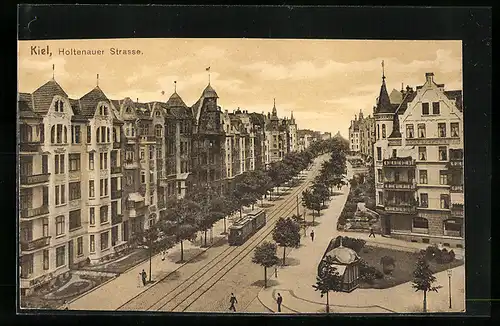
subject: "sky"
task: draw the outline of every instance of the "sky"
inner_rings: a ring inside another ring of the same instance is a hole
[[[176,80],[177,92],[188,106],[195,103],[208,83],[209,75],[211,84],[219,96],[218,102],[222,109],[231,112],[238,108],[252,112],[270,112],[275,98],[279,117],[289,116],[292,111],[299,129],[311,129],[325,132],[340,133],[347,138],[350,121],[361,109],[365,116],[373,113],[373,107],[380,90],[383,60],[388,91],[401,89],[401,84],[413,86],[422,85],[425,81],[425,72],[434,72],[436,83],[444,83],[447,90],[462,89],[462,41],[389,41],[367,40],[330,40],[314,39],[302,40],[252,39],[112,39],[108,40],[70,40],[18,41],[18,88],[20,92],[32,92],[53,77],[71,98],[80,98],[96,86],[99,73],[99,86],[110,99],[122,99],[126,97],[142,102],[155,101],[166,101],[173,92]],[[59,49],[102,50],[104,54],[91,56],[59,54]],[[111,55],[111,48],[119,49],[140,50],[140,55]],[[48,48],[52,56],[34,53],[32,47]]]

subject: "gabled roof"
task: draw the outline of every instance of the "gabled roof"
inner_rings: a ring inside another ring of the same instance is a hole
[[[187,108],[187,106],[180,96],[175,92],[170,96],[170,97],[166,103],[167,106],[171,108],[174,107],[178,107]]]
[[[35,112],[39,111],[46,112],[49,108],[55,95],[58,95],[67,98],[68,96],[59,84],[53,79],[51,79],[46,83],[33,92],[33,101],[34,105],[33,109]]]
[[[203,97],[208,98],[218,98],[218,96],[217,94],[210,84],[208,84],[206,88],[204,90],[202,94]]]
[[[445,91],[444,94],[451,100],[455,100],[456,102],[456,106],[458,110],[463,111],[463,104],[462,91],[460,90],[455,90],[451,91]]]
[[[79,99],[79,106],[80,110],[79,111],[80,115],[87,117],[92,117],[94,116],[97,105],[100,101],[105,101],[109,103],[110,101],[99,87],[100,86],[96,86],[96,87],[86,94]]]
[[[404,114],[407,108],[409,103],[414,100],[417,94],[417,92],[416,91],[412,91],[410,92],[406,92],[401,103],[401,104],[398,105],[396,112],[400,115]]]

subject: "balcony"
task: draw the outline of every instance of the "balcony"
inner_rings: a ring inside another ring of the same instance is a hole
[[[451,211],[450,216],[454,218],[463,218],[464,216],[464,206],[461,204],[453,204],[451,208]]]
[[[463,185],[451,185],[450,188],[450,192],[459,193],[463,193]]]
[[[41,174],[25,176],[21,175],[20,178],[21,185],[33,185],[48,182],[50,177],[50,173],[43,173],[45,174]]]
[[[402,139],[400,138],[389,138],[388,141],[388,145],[391,146],[401,146],[402,144]]]
[[[139,138],[141,143],[156,143],[156,137],[151,135],[147,136],[140,136],[140,138]]]
[[[115,225],[121,223],[123,220],[123,215],[121,214],[112,214],[111,219],[112,226],[113,225]]]
[[[113,149],[121,149],[121,142],[113,142]]]
[[[118,174],[122,173],[122,167],[120,166],[112,166],[111,169],[111,174]]]
[[[408,182],[396,181],[398,182],[392,181],[387,181],[389,182],[384,182],[383,187],[384,189],[389,190],[408,190],[412,191],[416,189],[416,184],[413,182]]]
[[[131,160],[125,160],[123,167],[126,169],[135,169],[139,168],[139,164],[135,161]]]
[[[390,203],[388,202],[384,204],[385,212],[391,213],[402,214],[416,214],[416,206],[414,205],[408,204],[404,204]]]
[[[122,190],[111,190],[111,200],[113,200],[118,199],[122,197]]]
[[[450,159],[449,166],[449,167],[454,168],[463,168],[463,160],[459,159],[461,160],[454,159]]]
[[[20,212],[21,218],[25,218],[25,219],[38,217],[39,216],[44,215],[49,213],[49,209],[48,205],[44,205],[37,208],[33,208],[21,209]]]
[[[459,145],[460,143],[460,138],[444,137],[440,137],[436,138],[407,138],[406,141],[406,145],[408,146],[423,145]]]
[[[383,166],[386,167],[399,167],[414,168],[416,164],[414,159],[410,158],[412,157],[403,158],[395,157],[397,158],[384,159],[383,162]]]
[[[45,247],[49,245],[51,236],[47,236],[38,239],[26,242],[21,241],[21,250],[24,251],[32,251],[40,249]]]
[[[32,142],[24,142],[20,143],[20,152],[31,153],[38,153],[41,149],[42,142],[36,142],[30,141]]]

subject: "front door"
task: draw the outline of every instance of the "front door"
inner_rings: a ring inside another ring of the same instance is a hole
[[[73,240],[70,240],[68,243],[68,267],[71,268],[72,268],[73,264],[74,250]]]
[[[383,217],[382,215],[382,220],[383,234],[386,235],[390,235],[391,233],[390,216],[388,215],[384,215]]]

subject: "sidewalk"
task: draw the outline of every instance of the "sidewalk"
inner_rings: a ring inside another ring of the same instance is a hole
[[[325,313],[326,297],[321,298],[319,293],[311,286],[316,283],[317,267],[331,239],[339,235],[364,238],[370,246],[390,246],[400,250],[404,247],[409,251],[414,251],[425,248],[426,245],[383,237],[369,238],[367,234],[348,232],[343,233],[336,230],[337,219],[347,198],[349,189],[346,185],[342,189],[343,195],[333,196],[328,209],[324,211],[322,216],[316,217],[316,221],[320,223],[315,229],[315,238],[313,243],[310,238],[301,238],[302,246],[291,251],[287,259],[300,263],[282,268],[276,280],[279,284],[260,290],[258,297],[259,301],[270,310],[275,312],[277,308],[275,299],[278,292],[283,296],[282,313]],[[363,289],[359,288],[350,293],[337,292],[329,292],[330,312],[335,313],[380,313],[397,312],[402,313],[421,312],[423,296],[422,292],[415,292],[410,283],[405,283],[394,287],[385,289]],[[462,265],[453,269],[452,280],[452,309],[449,309],[448,275],[446,271],[435,274],[438,284],[444,286],[438,293],[432,292],[427,295],[427,304],[428,312],[455,312],[465,310],[465,269]],[[274,275],[270,278],[274,280]]]

